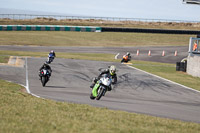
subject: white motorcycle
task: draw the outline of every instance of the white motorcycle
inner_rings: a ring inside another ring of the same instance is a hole
[[[92,92],[90,96],[90,100],[91,98],[92,100],[96,98],[96,100],[100,100],[101,97],[105,95],[105,94],[109,88],[110,86],[111,88],[112,80],[111,76],[107,75],[109,74],[103,74],[105,75],[101,75],[103,76],[97,81],[92,90]]]

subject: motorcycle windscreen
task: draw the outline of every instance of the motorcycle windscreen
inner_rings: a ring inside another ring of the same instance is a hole
[[[108,78],[104,78],[102,81],[103,84],[107,86],[111,86],[110,85],[112,81],[112,79],[107,77]]]
[[[47,70],[44,69],[43,71],[45,76],[47,74]]]

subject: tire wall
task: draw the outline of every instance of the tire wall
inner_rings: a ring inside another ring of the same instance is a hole
[[[0,25],[0,31],[71,31],[88,32],[101,32],[101,27],[84,26],[67,26],[51,25]]]

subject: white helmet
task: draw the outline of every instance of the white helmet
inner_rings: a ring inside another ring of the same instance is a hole
[[[116,71],[116,68],[113,64],[111,67],[110,65],[109,71],[111,75],[114,75]]]

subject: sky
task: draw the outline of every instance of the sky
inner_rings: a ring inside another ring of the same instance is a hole
[[[183,4],[181,0],[1,0],[0,8],[18,9],[23,10],[37,11],[46,12],[50,12],[64,14],[70,14],[82,16],[110,17],[132,18],[155,19],[179,20],[196,21],[200,21],[200,5],[192,4]]]

